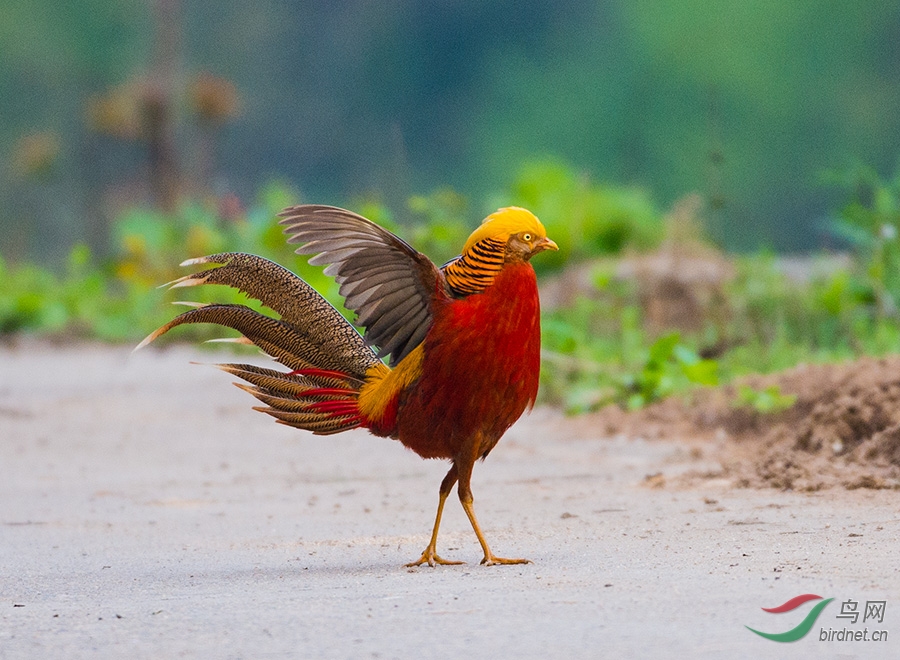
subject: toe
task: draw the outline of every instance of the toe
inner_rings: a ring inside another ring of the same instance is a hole
[[[482,559],[481,564],[486,566],[499,565],[528,564],[532,563],[530,560],[521,558],[503,558],[492,555],[486,556]]]
[[[445,560],[432,551],[426,550],[418,560],[404,565],[406,567],[416,567],[426,563],[433,568],[436,565],[461,565],[465,562],[459,561]]]

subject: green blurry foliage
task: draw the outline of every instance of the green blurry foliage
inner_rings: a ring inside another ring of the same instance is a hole
[[[408,208],[413,213],[414,223],[409,241],[419,250],[427,255],[439,265],[445,263],[458,255],[468,236],[475,227],[470,217],[467,199],[461,194],[450,188],[440,188],[428,195],[419,195],[411,197],[408,201]]]
[[[770,414],[780,412],[789,408],[796,402],[796,395],[782,393],[778,385],[772,385],[760,390],[755,389],[746,385],[740,385],[737,390],[737,394],[733,403],[735,408],[748,408],[762,414]]]
[[[263,189],[254,208],[240,217],[228,221],[221,219],[215,209],[198,203],[184,204],[175,215],[142,208],[131,208],[122,213],[113,227],[111,239],[113,255],[101,264],[84,244],[73,246],[63,272],[58,273],[26,263],[14,267],[0,260],[0,333],[28,332],[100,339],[110,341],[135,341],[169,320],[179,311],[165,304],[180,299],[246,304],[258,309],[260,304],[227,287],[183,289],[171,292],[159,287],[190,272],[178,265],[186,259],[227,251],[251,252],[275,260],[296,272],[341,309],[336,283],[318,268],[309,266],[306,258],[292,253],[275,218],[278,211],[299,199],[294,191],[280,183],[271,183]],[[179,336],[193,339],[219,336],[224,331],[208,326],[187,326],[179,330]]]
[[[107,271],[98,268],[94,265],[89,249],[83,245],[75,245],[70,252],[63,273],[58,275],[29,264],[13,268],[0,260],[0,333],[29,332],[91,336],[106,340],[121,340],[134,335],[136,322],[140,328],[140,316],[145,313],[153,314],[153,304],[160,302],[142,286],[136,288],[114,285]]]
[[[632,283],[615,278],[611,261],[598,266],[593,275],[594,289],[566,307],[546,312],[543,319],[543,346],[542,397],[545,402],[562,405],[570,412],[583,412],[614,403],[626,408],[636,408],[668,395],[686,393],[696,386],[730,381],[749,374],[777,372],[802,363],[819,363],[900,351],[900,318],[879,314],[868,276],[853,263],[824,256],[807,264],[807,279],[792,277],[773,253],[758,253],[732,258],[737,276],[725,285],[725,298],[730,308],[727,325],[718,328],[712,318],[698,332],[654,337],[644,327],[639,296]],[[738,404],[763,412],[775,412],[790,404],[789,399],[773,391],[747,392],[738,395]],[[706,352],[713,352],[715,359],[699,359]]]
[[[542,400],[560,405],[571,413],[581,413],[615,403],[627,409],[636,409],[674,393],[683,392],[699,385],[711,386],[718,384],[720,367],[718,361],[700,358],[696,349],[697,338],[683,339],[676,331],[653,340],[642,328],[640,310],[634,292],[628,284],[606,279],[601,275],[596,279],[601,286],[598,295],[590,299],[582,297],[570,307],[546,313],[542,320],[543,355]]]
[[[884,316],[878,313],[873,290],[854,262],[847,266],[823,268],[807,281],[796,281],[779,270],[776,256],[764,253],[739,257],[735,260],[737,276],[728,286],[726,292],[733,309],[731,335],[736,345],[728,354],[728,371],[733,375],[781,370],[805,361],[818,362],[852,358],[864,354],[878,354],[900,350],[900,319]]]
[[[619,253],[627,247],[645,249],[658,245],[664,236],[660,211],[656,208],[645,189],[631,186],[616,186],[593,182],[586,173],[580,173],[559,160],[547,159],[525,163],[512,185],[510,202],[527,208],[538,216],[560,248],[558,252],[544,255],[534,266],[539,270],[549,270],[560,267],[568,260],[579,261],[592,257]]]
[[[688,383],[712,386],[718,384],[718,364],[713,360],[701,360],[696,352],[680,343],[680,333],[674,332],[659,338],[646,350],[646,356],[637,372],[625,374],[622,380],[624,388],[626,408],[636,409],[669,395],[677,389],[679,380]]]
[[[891,179],[883,180],[873,168],[859,165],[842,174],[831,174],[829,178],[849,192],[849,199],[840,211],[838,219],[832,224],[833,231],[851,244],[857,253],[863,282],[869,287],[879,315],[897,315],[900,307],[900,225],[900,169]]]

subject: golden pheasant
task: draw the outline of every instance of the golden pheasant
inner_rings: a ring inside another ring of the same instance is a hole
[[[241,305],[207,304],[183,313],[147,337],[139,348],[180,324],[213,323],[233,328],[291,371],[283,371],[242,364],[223,364],[218,367],[250,384],[237,384],[266,405],[257,408],[283,423],[321,435],[362,427],[379,436],[394,438],[424,458],[450,459],[452,465],[440,485],[438,507],[431,538],[420,558],[408,566],[463,563],[444,560],[435,552],[444,503],[457,482],[459,498],[484,552],[482,565],[526,563],[525,559],[504,559],[493,554],[476,520],[470,481],[475,460],[486,457],[509,427],[534,403],[538,388],[540,353],[539,300],[535,274],[528,260],[540,251],[558,249],[538,219],[524,208],[503,208],[491,215],[470,235],[460,255],[440,268],[401,239],[357,214],[333,206],[305,205],[288,208],[280,214],[289,243],[300,243],[297,253],[314,255],[309,264],[326,266],[325,273],[335,277],[347,308],[357,313],[356,325],[365,329],[363,336],[301,278],[269,260],[247,254],[225,253],[189,260],[182,265],[212,264],[212,268],[175,280],[173,287],[220,283],[239,289],[281,315],[278,320]]]

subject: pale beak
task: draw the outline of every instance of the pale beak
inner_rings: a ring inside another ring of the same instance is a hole
[[[558,251],[559,249],[558,245],[552,240],[546,237],[543,237],[536,241],[531,251],[531,255],[536,254],[542,251],[549,250]]]

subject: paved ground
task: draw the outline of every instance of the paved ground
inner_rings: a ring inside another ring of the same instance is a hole
[[[0,349],[0,658],[649,658],[900,658],[900,493],[834,490],[812,494],[736,489],[713,479],[691,489],[670,485],[680,471],[713,467],[706,455],[672,443],[602,438],[582,420],[567,420],[554,411],[540,409],[509,432],[489,459],[475,470],[476,510],[497,554],[532,558],[527,566],[479,567],[480,549],[457,502],[448,504],[439,549],[444,556],[467,560],[467,566],[405,569],[426,544],[445,464],[422,461],[396,443],[358,433],[322,439],[283,427],[250,410],[251,399],[217,370],[188,364],[189,360],[216,361],[216,356],[182,347],[127,356],[130,350],[94,346],[56,347],[28,342]],[[743,627],[781,633],[800,623],[813,604],[780,615],[761,612],[805,592],[833,598],[807,636],[789,645],[762,639]],[[845,600],[886,602],[883,621],[838,619]],[[822,630],[888,631],[888,641],[819,641]]]

